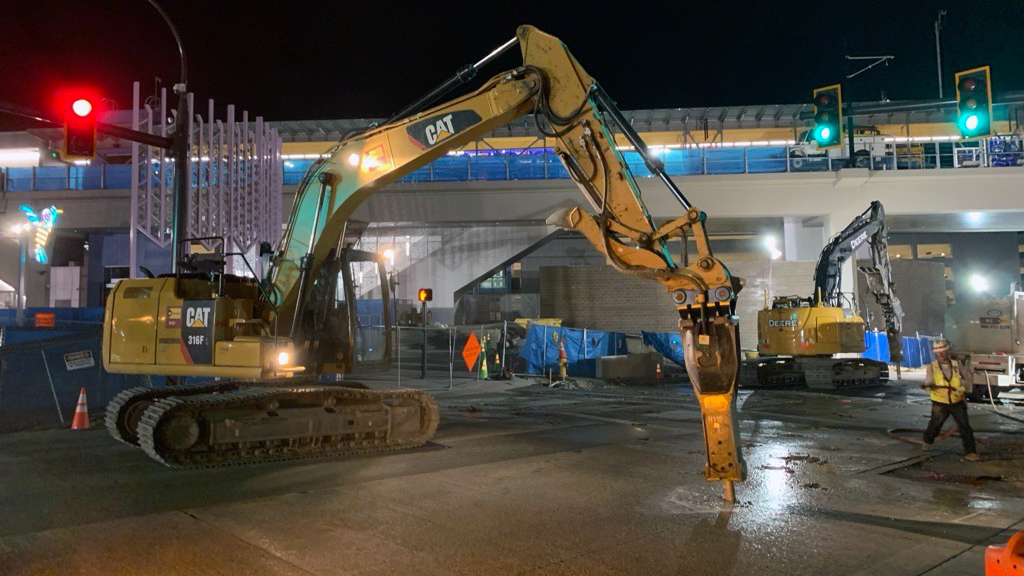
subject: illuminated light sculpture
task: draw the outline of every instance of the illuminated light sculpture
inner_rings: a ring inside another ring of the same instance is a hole
[[[37,214],[30,206],[22,205],[21,210],[25,213],[28,223],[17,226],[16,229],[27,230],[31,227],[35,229],[33,252],[36,261],[45,265],[48,261],[46,251],[51,232],[63,211],[52,205],[42,210]]]

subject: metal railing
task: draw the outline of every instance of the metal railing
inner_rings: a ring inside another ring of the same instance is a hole
[[[851,165],[847,151],[833,150],[831,154],[818,153],[811,147],[795,145],[736,145],[732,142],[693,147],[652,147],[664,163],[667,173],[672,176],[835,171]],[[902,138],[879,137],[859,141],[852,166],[877,170],[953,169],[979,167],[1024,166],[1024,145],[1020,138],[995,137],[976,143],[963,143],[944,136],[925,141]],[[550,148],[533,148],[459,153],[443,157],[398,179],[401,183],[569,179],[569,174]],[[47,166],[31,168],[0,168],[0,187],[10,192],[59,190],[130,189],[131,165],[99,165],[81,166]],[[298,185],[313,159],[284,161],[283,180],[285,185]],[[625,149],[624,158],[636,177],[651,177],[649,171],[637,152]]]

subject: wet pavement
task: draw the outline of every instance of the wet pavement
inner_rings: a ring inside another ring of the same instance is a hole
[[[82,432],[51,430],[0,435],[0,576],[28,574],[717,574],[983,574],[983,547],[1024,528],[1024,424],[995,415],[991,406],[971,404],[970,413],[984,461],[968,463],[955,436],[937,443],[927,455],[912,443],[920,434],[891,430],[924,428],[930,408],[926,396],[912,385],[920,372],[887,387],[840,394],[790,390],[741,392],[740,416],[749,480],[737,486],[737,503],[724,503],[719,485],[704,482],[699,410],[685,383],[630,387],[598,385],[573,390],[553,389],[526,381],[467,383],[436,392],[443,418],[433,445],[379,457],[189,471],[167,470],[97,429]],[[996,408],[1018,418],[1024,417],[1024,406],[1007,399]],[[443,389],[448,383],[408,381],[404,383]]]

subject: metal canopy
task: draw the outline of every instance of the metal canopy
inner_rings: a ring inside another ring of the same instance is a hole
[[[679,132],[713,130],[755,129],[760,128],[797,128],[809,125],[812,107],[805,103],[783,104],[629,110],[622,112],[627,121],[639,132]],[[855,114],[857,125],[872,125],[897,123],[904,124],[952,122],[956,113],[954,102],[869,102],[852,104],[855,110],[859,108],[871,112],[867,114]],[[338,119],[334,120],[306,120],[269,122],[270,126],[278,131],[284,142],[302,142],[339,141],[350,132],[365,129],[383,119]],[[530,118],[522,117],[491,132],[488,136],[495,137],[521,136],[539,137]],[[1010,104],[996,104],[996,116],[1004,118],[1020,105],[1018,100]]]

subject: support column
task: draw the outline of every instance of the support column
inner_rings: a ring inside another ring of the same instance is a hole
[[[784,259],[788,261],[816,261],[825,243],[825,230],[821,218],[788,217],[784,217],[783,244]]]
[[[856,210],[848,211],[838,210],[826,216],[826,224],[824,228],[827,236],[826,240],[831,240],[834,236],[842,231],[853,219],[863,212]],[[857,257],[857,253],[850,255],[842,267],[842,277],[840,285],[840,290],[847,298],[852,294],[857,294],[856,289],[858,280],[855,264]]]

